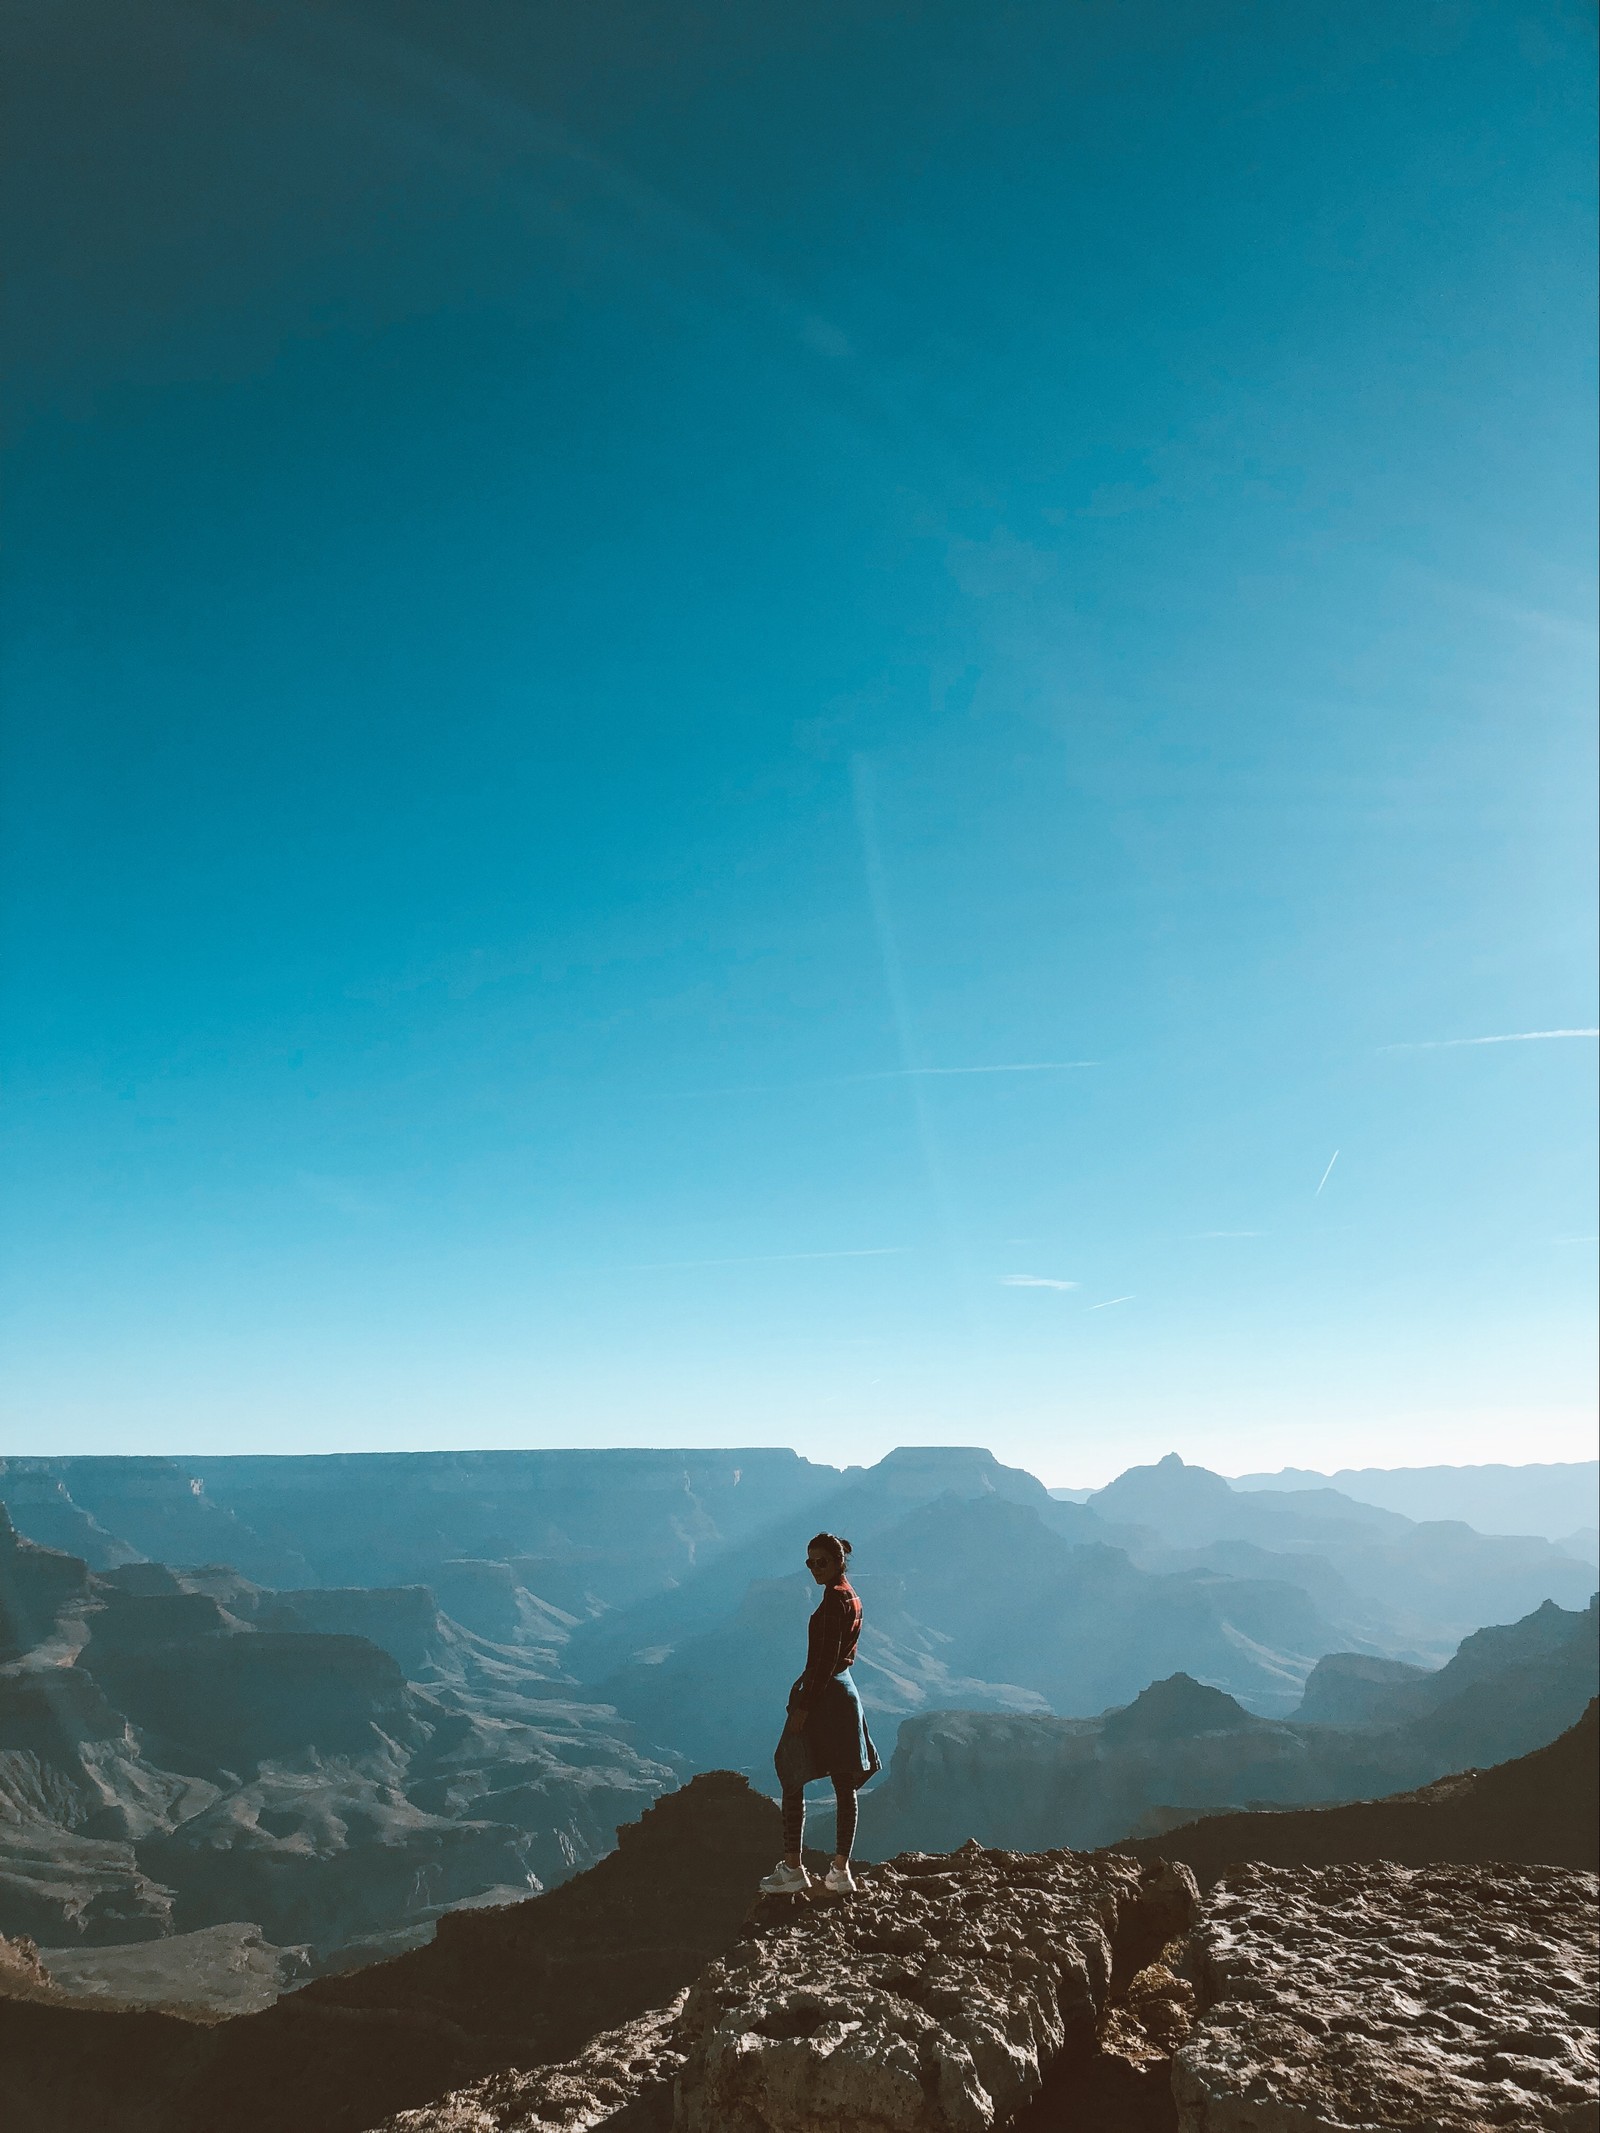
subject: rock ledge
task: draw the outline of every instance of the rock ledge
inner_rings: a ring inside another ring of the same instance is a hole
[[[687,2059],[678,2080],[677,2133],[980,2133],[1005,2123],[1039,2093],[1051,2064],[1075,2041],[1088,2049],[1112,1991],[1192,1924],[1198,1899],[1187,1869],[1063,1851],[1021,1855],[969,1846],[952,1855],[910,1855],[861,1872],[861,1890],[853,1899],[759,1905],[751,1936],[710,1968],[691,1991],[682,2026]]]

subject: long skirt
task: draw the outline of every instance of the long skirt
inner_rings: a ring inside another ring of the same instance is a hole
[[[830,1778],[859,1790],[882,1766],[868,1729],[861,1700],[849,1668],[832,1675],[809,1707],[805,1727],[784,1731],[774,1755],[774,1765],[784,1791],[793,1791],[816,1779]]]

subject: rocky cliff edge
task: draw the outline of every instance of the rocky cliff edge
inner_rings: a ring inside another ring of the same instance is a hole
[[[386,2122],[376,2133],[999,2133],[1492,2133],[1589,2133],[1600,2121],[1594,2034],[1596,1878],[1570,1869],[1520,1865],[1233,1867],[1201,1908],[1188,1873],[1099,1856],[994,1854],[974,1846],[952,1856],[910,1856],[867,1872],[858,1896],[758,1903],[745,1938],[679,1999],[594,2042],[569,2064],[506,2075]]]

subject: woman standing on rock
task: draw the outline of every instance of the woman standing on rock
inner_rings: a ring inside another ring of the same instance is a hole
[[[773,1760],[781,1783],[785,1857],[759,1885],[767,1893],[799,1893],[812,1885],[802,1857],[806,1782],[825,1777],[832,1780],[836,1804],[835,1852],[822,1884],[830,1891],[843,1894],[856,1888],[849,1866],[857,1819],[857,1791],[880,1767],[851,1671],[862,1627],[862,1606],[845,1573],[851,1542],[829,1533],[819,1533],[809,1542],[805,1564],[824,1595],[809,1621],[807,1667],[789,1692],[787,1721]]]

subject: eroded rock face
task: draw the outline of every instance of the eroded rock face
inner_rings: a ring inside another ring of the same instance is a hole
[[[682,2027],[688,2056],[678,2083],[678,2133],[810,2133],[848,2127],[852,2133],[982,2133],[1005,2122],[1040,2091],[1046,2071],[1074,2039],[1088,2045],[1117,1973],[1125,1978],[1188,1925],[1196,1908],[1194,1884],[1183,1869],[1139,1870],[1123,1859],[1059,1851],[1033,1855],[986,1851],[974,1845],[954,1855],[910,1855],[862,1872],[860,1893],[843,1901],[774,1899],[757,1908],[754,1935],[707,1971],[691,1992]]]
[[[465,1901],[513,1901],[569,1877],[609,1849],[614,1829],[671,1782],[671,1770],[640,1755],[611,1711],[553,1679],[553,1646],[494,1647],[438,1614],[428,1590],[270,1593],[223,1565],[190,1572],[141,1561],[91,1575],[84,1562],[20,1538],[0,1508],[0,1929],[61,1947],[110,1945],[250,1921],[277,1945],[311,1944],[320,1964],[393,1952],[425,1935],[440,1912]]]
[[[1517,2133],[1575,2133],[1596,2123],[1596,1877],[1557,1867],[1440,1865],[1413,1869],[1381,1863],[1308,1869],[1242,1865],[1225,1875],[1211,1896],[1188,1957],[1201,2005],[1199,2023],[1172,2063],[1181,2133],[1345,2133],[1352,2127],[1463,2133],[1503,2126]]]

